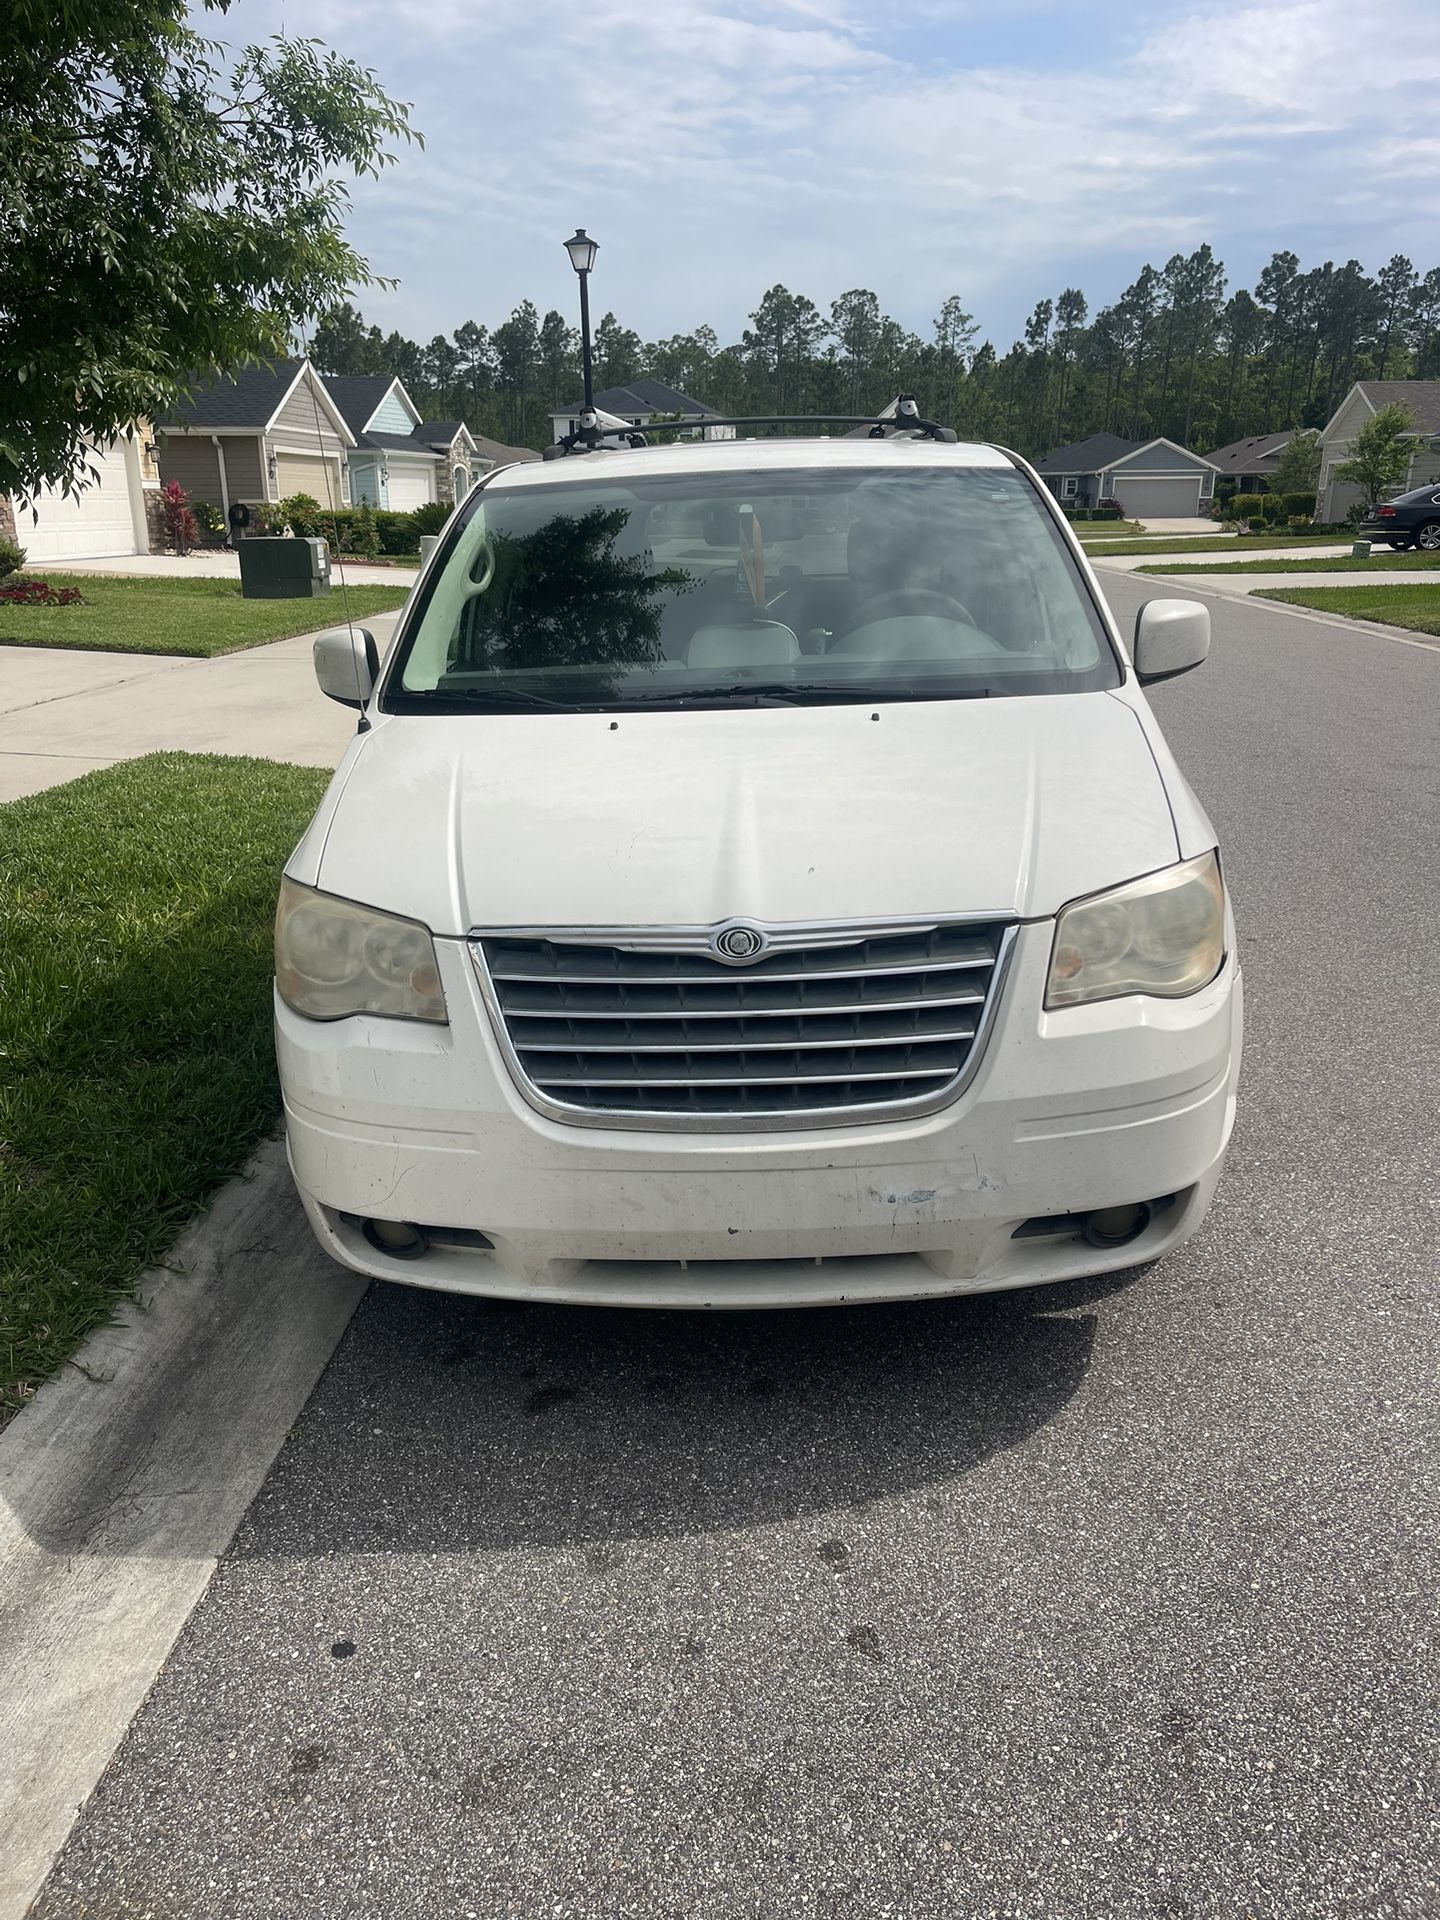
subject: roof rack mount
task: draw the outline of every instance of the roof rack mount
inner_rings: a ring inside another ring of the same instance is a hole
[[[577,428],[543,451],[546,460],[602,449],[606,440],[621,439],[632,449],[644,449],[649,443],[646,436],[653,433],[702,432],[716,427],[803,426],[837,425],[870,427],[870,438],[884,438],[889,432],[909,432],[917,437],[954,444],[958,437],[954,430],[921,417],[914,395],[900,394],[894,403],[894,414],[879,415],[820,414],[683,418],[668,422],[649,423],[643,430],[627,427],[602,427],[594,407],[582,411]]]

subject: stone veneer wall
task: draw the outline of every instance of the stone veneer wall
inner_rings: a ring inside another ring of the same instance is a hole
[[[5,539],[19,544],[16,527],[16,520],[12,500],[8,495],[0,494],[0,539]]]

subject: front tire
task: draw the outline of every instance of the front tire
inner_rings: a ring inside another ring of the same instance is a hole
[[[1415,543],[1419,549],[1429,552],[1440,552],[1440,518],[1423,524],[1416,532]]]

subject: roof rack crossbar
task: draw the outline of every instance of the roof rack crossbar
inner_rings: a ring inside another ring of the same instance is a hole
[[[887,433],[910,432],[918,437],[954,444],[958,438],[954,430],[921,417],[913,395],[898,395],[893,415],[824,413],[797,415],[728,416],[690,416],[671,421],[647,423],[643,429],[626,426],[603,427],[593,409],[583,413],[576,428],[543,452],[546,460],[599,449],[607,439],[622,439],[633,449],[644,449],[649,443],[646,436],[655,433],[704,433],[713,428],[805,426],[833,425],[870,427],[871,438],[884,438]]]

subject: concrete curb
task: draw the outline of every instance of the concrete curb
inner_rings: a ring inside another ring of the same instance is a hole
[[[316,1247],[291,1185],[282,1144],[270,1141],[181,1239],[169,1270],[145,1275],[142,1307],[126,1306],[0,1435],[0,1920],[21,1920],[170,1650],[364,1292],[366,1283],[334,1266]]]

